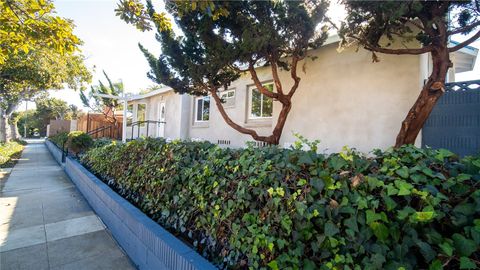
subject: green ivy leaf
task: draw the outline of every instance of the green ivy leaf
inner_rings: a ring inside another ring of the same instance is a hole
[[[316,191],[321,192],[325,186],[325,183],[320,179],[315,177],[310,179],[310,185],[316,189]]]
[[[440,260],[436,259],[434,260],[433,260],[431,264],[430,264],[428,269],[431,270],[442,270],[443,268],[443,266]]]
[[[313,270],[317,269],[317,267],[314,262],[308,259],[305,259],[304,261],[304,265],[302,269],[307,270]]]
[[[480,159],[475,159],[477,160],[472,160],[472,164],[479,168],[480,168]]]
[[[472,253],[476,251],[478,247],[477,246],[474,241],[466,238],[463,235],[456,233],[454,234],[453,234],[452,238],[454,242],[454,246],[455,248],[461,256],[469,257]]]
[[[420,249],[420,251],[423,256],[427,262],[430,262],[436,255],[436,253],[428,243],[418,240],[417,239],[416,244]]]
[[[403,196],[410,195],[412,191],[413,187],[414,186],[410,184],[403,180],[396,180],[394,181],[395,185],[399,190],[397,195],[399,196]]]
[[[358,232],[358,226],[356,216],[352,216],[351,218],[345,219],[344,224],[347,227],[356,232]]]
[[[413,216],[414,220],[417,221],[422,222],[426,222],[432,220],[435,216],[435,212],[433,211],[427,211],[425,212],[415,212]]]
[[[391,197],[385,196],[383,197],[385,198],[383,198],[387,208],[387,211],[392,211],[390,210],[396,209],[394,208],[398,205],[397,204]]]
[[[443,242],[442,244],[439,244],[439,246],[444,253],[449,256],[452,256],[453,254],[454,249],[452,245],[451,247],[451,244],[447,242]]]
[[[366,224],[368,225],[372,223],[373,221],[377,220],[376,215],[376,213],[375,212],[371,210],[367,210],[366,213]]]
[[[270,267],[270,269],[275,270],[279,270],[278,264],[276,260],[273,260],[271,261],[266,265]]]
[[[407,167],[405,166],[403,166],[403,167],[397,170],[396,171],[397,174],[401,177],[405,179],[407,179],[409,176],[409,171]]]
[[[450,151],[446,149],[438,149],[437,151],[437,155],[434,157],[437,159],[443,161],[445,157],[446,158],[451,157],[455,155],[455,154]]]
[[[383,224],[378,222],[373,222],[369,225],[373,231],[374,234],[379,240],[384,241],[388,239],[389,231],[387,227]]]
[[[404,207],[402,210],[398,210],[397,213],[397,218],[401,220],[403,220],[409,216],[411,214],[415,213],[415,210],[413,208],[406,206],[408,207]]]
[[[324,234],[327,236],[333,236],[339,232],[339,230],[337,226],[332,222],[331,221],[327,221],[325,224],[324,229]]]
[[[389,184],[385,187],[387,187],[387,194],[388,196],[397,195],[398,193],[398,189],[393,186],[392,184]]]
[[[461,257],[460,260],[460,269],[477,269],[476,263],[472,261],[472,260],[467,257]]]
[[[310,165],[314,163],[309,153],[307,152],[303,152],[300,156],[298,162],[300,164],[305,164]]]

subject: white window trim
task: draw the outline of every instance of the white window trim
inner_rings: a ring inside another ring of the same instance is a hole
[[[136,103],[135,106],[135,122],[137,122],[139,121],[138,116],[138,111],[139,105],[145,105],[145,117],[144,121],[147,121],[148,113],[148,108],[147,103],[143,102],[139,103]],[[145,123],[143,124],[138,125],[138,127],[143,128],[147,125]]]
[[[230,108],[235,107],[236,103],[236,89],[234,88],[223,91],[219,92],[219,96],[223,101],[223,96],[227,95],[228,93],[232,93],[233,91],[233,97],[228,98],[228,96],[225,100],[226,102],[226,99],[233,99],[233,104],[229,105],[226,104],[227,102],[221,104],[225,107],[223,108]]]
[[[252,96],[253,90],[255,90],[259,91],[262,96],[262,102],[264,96],[255,86],[251,86],[250,88],[249,86],[248,97],[248,110],[247,112],[249,121],[250,120],[269,120],[273,118],[273,109],[272,112],[272,116],[264,117],[258,117],[252,116]],[[273,83],[271,82],[267,83],[263,83],[262,86],[271,84],[273,87]],[[263,106],[261,110],[263,111]]]
[[[198,100],[201,99],[203,100],[206,97],[210,98],[210,103],[211,105],[211,100],[210,96],[203,96],[199,97],[195,97],[193,107],[194,105],[194,122],[197,123],[208,123],[210,119],[210,114],[209,116],[209,120],[200,120],[199,121],[197,116],[198,110],[197,108]],[[202,112],[203,114],[203,110],[204,102],[202,102]],[[211,106],[209,109],[209,113],[211,114]],[[202,119],[203,119],[203,115],[202,114]]]
[[[132,103],[128,104],[127,105],[127,115],[125,117],[125,121],[127,121],[127,127],[131,127],[133,122],[135,122],[136,114],[135,115],[135,110],[136,104]],[[131,121],[129,125],[128,123],[128,112],[129,112],[128,108],[130,105],[132,109],[131,110]]]

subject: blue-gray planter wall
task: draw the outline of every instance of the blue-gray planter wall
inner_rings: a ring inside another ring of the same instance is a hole
[[[45,142],[46,146],[52,155],[55,160],[61,165],[62,165],[62,152],[60,148],[59,148],[54,144],[51,141],[47,140]]]
[[[148,217],[137,208],[116,193],[109,187],[86,169],[75,160],[67,157],[65,161],[64,168],[66,172],[89,203],[111,232],[114,237],[139,269],[169,269],[173,270],[216,269],[212,264]],[[47,141],[47,147],[58,162],[61,163],[61,151],[54,145]],[[60,159],[58,159],[58,155],[57,150],[60,154]]]

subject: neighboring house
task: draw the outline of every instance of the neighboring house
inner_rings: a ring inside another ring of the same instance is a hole
[[[300,85],[292,100],[293,105],[284,128],[280,145],[287,147],[297,140],[294,134],[298,133],[310,140],[320,139],[319,149],[327,152],[340,151],[344,145],[366,152],[378,147],[384,149],[393,145],[402,121],[415,101],[431,69],[431,64],[427,55],[407,55],[397,56],[380,54],[380,63],[372,63],[371,53],[361,49],[357,52],[355,48],[338,52],[338,38],[332,37],[322,48],[308,52],[315,60],[309,59],[299,64]],[[226,124],[210,97],[199,97],[175,94],[171,88],[163,88],[143,95],[133,96],[129,102],[129,116],[126,120],[132,122],[151,120],[156,122],[130,125],[127,129],[127,138],[135,138],[139,136],[148,136],[175,139],[207,140],[217,144],[235,147],[243,147],[246,143],[253,140],[250,136],[242,134]],[[247,127],[256,129],[260,135],[270,135],[281,105],[265,97],[256,90],[250,77],[246,74],[220,93],[225,101],[226,111],[234,121]],[[454,64],[446,80],[454,81],[455,72],[472,71],[478,51],[470,46],[454,53],[452,57]],[[259,67],[256,72],[265,85],[273,87],[270,67]],[[292,84],[289,73],[281,71],[280,75],[284,88]],[[416,144],[422,143],[420,135]]]

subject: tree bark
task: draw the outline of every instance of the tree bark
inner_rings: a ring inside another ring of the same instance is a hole
[[[449,58],[449,52],[447,46],[433,50],[431,53],[433,66],[432,71],[427,81],[413,106],[409,111],[406,117],[402,123],[401,128],[397,136],[395,147],[399,147],[406,144],[414,144],[419,133],[425,123],[438,100],[443,94],[445,90],[445,82],[447,73],[452,64]]]
[[[19,139],[19,134],[18,130],[17,123],[12,120],[13,119],[9,119],[9,127],[10,139],[15,140]]]
[[[0,143],[3,143],[8,142],[8,134],[7,136],[8,128],[8,118],[5,113],[5,110],[1,109],[0,110]]]

